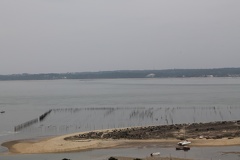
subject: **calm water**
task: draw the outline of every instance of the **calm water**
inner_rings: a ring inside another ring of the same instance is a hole
[[[105,80],[64,80],[42,81],[0,81],[0,111],[6,111],[0,115],[0,143],[5,141],[26,138],[34,138],[53,135],[59,135],[68,133],[98,129],[115,128],[133,126],[141,126],[167,124],[201,122],[229,120],[238,120],[240,113],[240,78],[175,78],[169,79],[127,79]],[[14,127],[38,117],[50,109],[53,111],[42,121],[35,123],[16,132],[14,131]],[[2,152],[5,149],[1,148]]]

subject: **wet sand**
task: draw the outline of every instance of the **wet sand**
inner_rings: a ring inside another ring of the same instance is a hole
[[[144,129],[150,129],[154,133],[154,126],[150,126],[148,127],[136,127],[124,129],[102,130],[95,131],[89,132],[84,132],[65,135],[46,139],[42,139],[38,141],[34,140],[24,140],[7,142],[2,144],[4,146],[8,148],[10,153],[15,154],[22,154],[45,153],[54,153],[67,152],[78,151],[103,148],[107,148],[128,147],[137,146],[144,143],[148,144],[157,143],[161,143],[167,145],[171,144],[173,146],[179,142],[179,137],[173,136],[170,133],[167,137],[165,133],[164,136],[156,138],[155,135],[157,135],[156,133],[149,137],[145,138],[140,137],[139,139],[133,138],[121,138],[122,135],[126,136],[126,130],[131,137],[135,137],[134,136],[131,131],[137,132],[136,137],[138,137],[138,133],[145,132]],[[173,128],[171,133],[177,133],[176,136],[182,135],[182,128],[178,127],[181,126],[185,128],[185,132],[194,130],[195,131],[190,133],[193,138],[189,137],[187,138],[192,142],[190,146],[223,146],[240,145],[240,138],[238,134],[232,135],[237,131],[231,129],[230,124],[226,123],[221,124],[221,129],[217,129],[215,124],[211,124],[210,128],[214,129],[214,133],[216,131],[221,138],[210,138],[206,136],[208,135],[212,135],[212,133],[209,129],[209,124],[206,123],[205,125],[201,123],[201,126],[207,127],[208,131],[203,131],[201,127],[195,124],[195,129],[190,125],[189,129],[186,129],[186,125],[174,125],[174,127],[178,128],[178,133]],[[236,129],[236,124],[240,124],[238,123],[231,123]],[[156,126],[162,130],[162,128],[167,126]],[[227,135],[231,135],[231,137],[223,137],[228,133]],[[206,135],[205,137],[199,137],[199,135]],[[96,136],[100,134],[100,138]],[[118,134],[117,138],[115,134]],[[206,132],[207,134],[203,134]]]
[[[157,156],[155,157],[151,157],[141,158],[141,160],[191,160],[189,159],[183,158],[169,157],[163,157]],[[136,158],[128,157],[115,157],[119,160],[136,160]]]
[[[179,141],[175,139],[155,140],[84,140],[68,141],[64,140],[64,138],[70,136],[68,135],[64,135],[66,136],[62,136],[54,138],[49,139],[41,140],[37,142],[33,142],[29,140],[17,141],[13,141],[4,143],[3,146],[9,148],[9,152],[12,153],[32,154],[33,153],[52,153],[65,152],[78,151],[92,149],[104,148],[123,147],[137,146],[141,143],[163,143],[167,145],[168,144],[175,144]],[[240,145],[240,138],[229,139],[225,138],[223,139],[188,139],[192,142],[191,146],[215,146]]]
[[[174,143],[178,141],[174,140],[143,140],[92,140],[94,139],[89,140],[85,140],[67,141],[63,139],[67,136],[60,136],[62,137],[58,137],[45,140],[41,140],[37,142],[33,142],[28,140],[18,141],[14,141],[3,143],[2,145],[8,148],[10,153],[26,154],[41,153],[54,153],[69,152],[86,150],[95,149],[109,148],[126,147],[138,146],[139,143]]]

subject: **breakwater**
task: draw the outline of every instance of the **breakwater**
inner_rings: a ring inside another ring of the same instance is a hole
[[[14,131],[16,132],[22,130],[22,129],[32,125],[33,124],[38,123],[38,118],[35,118],[35,119],[28,121],[24,123],[18,125],[14,127]]]
[[[37,118],[33,119],[23,123],[16,126],[14,126],[14,130],[15,132],[19,131],[23,129],[39,122],[39,121],[43,121],[51,112],[53,110],[50,110],[41,115]]]
[[[47,116],[51,113],[52,110],[50,110],[46,112],[39,117],[39,121],[43,121],[46,117]]]

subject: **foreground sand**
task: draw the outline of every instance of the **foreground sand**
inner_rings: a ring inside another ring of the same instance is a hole
[[[110,139],[97,139],[75,140],[67,140],[69,141],[64,140],[64,138],[80,134],[81,133],[73,133],[75,134],[70,134],[53,138],[39,140],[37,141],[26,140],[16,141],[7,142],[3,144],[2,145],[8,148],[10,153],[22,153],[26,154],[39,153],[50,153],[65,152],[78,151],[92,149],[104,148],[123,147],[136,146],[143,143],[155,143],[172,144],[173,146],[180,140],[174,139],[162,139],[140,140],[134,140],[120,139],[116,140]],[[240,145],[240,137],[236,137],[232,139],[225,138],[221,139],[188,139],[192,142],[191,146],[219,146],[236,145]],[[109,132],[105,130],[104,132]]]
[[[151,157],[141,158],[141,160],[192,160],[190,159],[183,158],[169,157],[163,157],[157,156],[155,157]],[[136,158],[128,157],[115,157],[119,160],[136,160]]]

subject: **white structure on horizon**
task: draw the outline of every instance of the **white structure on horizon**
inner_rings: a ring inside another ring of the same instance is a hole
[[[154,78],[155,76],[156,75],[152,73],[150,74],[149,74],[145,77],[148,78]]]
[[[207,75],[207,77],[210,77],[211,78],[215,76],[211,75]]]

